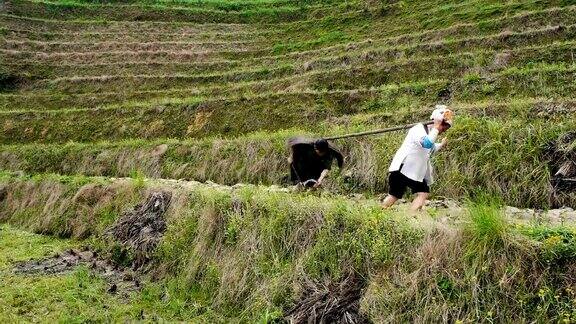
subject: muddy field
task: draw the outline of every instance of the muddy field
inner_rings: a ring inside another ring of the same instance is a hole
[[[161,239],[166,227],[166,222],[163,215],[170,202],[171,194],[166,192],[152,192],[144,202],[125,212],[104,234],[112,240],[112,244],[120,244],[120,253],[125,260],[112,260],[109,255],[101,255],[97,252],[86,247],[82,250],[76,249],[71,249],[44,259],[27,261],[19,263],[15,266],[15,272],[19,274],[31,274],[50,275],[68,273],[73,271],[80,266],[84,266],[88,268],[94,273],[104,278],[109,284],[108,292],[125,296],[141,287],[140,278],[147,270],[142,268],[149,264],[154,250]],[[122,265],[119,261],[124,261]]]
[[[136,291],[140,290],[141,286],[139,275],[129,268],[121,267],[117,265],[105,258],[99,257],[97,253],[88,249],[81,250],[75,249],[72,249],[56,254],[50,257],[38,260],[32,260],[19,263],[15,266],[14,270],[16,274],[40,275],[58,275],[72,272],[80,266],[87,267],[93,273],[105,279],[109,285],[108,292],[112,294],[117,294],[128,299],[130,293]]]

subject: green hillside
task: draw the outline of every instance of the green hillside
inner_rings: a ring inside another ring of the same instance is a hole
[[[138,172],[150,177],[210,180],[228,184],[241,182],[279,184],[285,173],[283,141],[294,134],[323,135],[383,127],[425,119],[434,103],[450,103],[458,113],[457,135],[451,138],[452,151],[440,157],[439,163],[450,165],[449,173],[441,173],[438,194],[458,198],[479,188],[503,195],[507,203],[519,206],[542,207],[569,204],[575,196],[550,198],[549,178],[553,172],[544,153],[544,147],[574,126],[574,64],[575,6],[567,1],[366,2],[262,1],[93,2],[89,1],[7,1],[2,16],[2,93],[0,97],[0,121],[3,125],[1,166],[5,169],[39,173],[81,174],[116,177]],[[349,164],[353,182],[349,187],[376,192],[384,191],[385,171],[399,138],[392,136],[359,139],[364,154],[372,157],[369,176],[356,169],[356,154],[351,152]],[[487,143],[498,138],[499,144],[488,153],[471,146],[478,131]],[[500,160],[517,151],[527,155],[516,160],[526,172],[513,172],[518,165]],[[275,161],[268,166],[251,168],[245,161]],[[504,182],[508,188],[531,184],[532,190],[498,190]],[[171,142],[162,157],[154,154],[156,145]],[[358,141],[337,143],[349,152],[358,147]],[[136,154],[139,161],[128,162],[124,157]]]
[[[573,224],[521,223],[503,214],[503,205],[540,210],[576,206],[576,191],[555,186],[558,167],[576,157],[576,1],[397,0],[0,0],[0,223],[0,246],[15,250],[9,241],[29,236],[23,230],[58,237],[37,237],[33,240],[56,242],[60,249],[33,248],[17,258],[0,252],[0,277],[18,287],[1,294],[0,321],[131,321],[268,322],[287,318],[308,286],[303,282],[342,282],[348,276],[361,283],[360,318],[374,322],[547,322],[576,321],[575,277],[576,239]],[[414,219],[403,210],[381,211],[375,200],[387,191],[388,166],[403,137],[404,132],[334,141],[346,156],[345,169],[330,177],[325,193],[284,193],[288,175],[286,139],[296,135],[320,137],[370,130],[427,120],[435,104],[449,104],[456,114],[455,126],[447,133],[449,148],[434,160],[439,178],[432,188],[433,197],[459,201],[459,211],[432,208]],[[106,302],[106,283],[81,269],[62,277],[40,280],[42,285],[94,285],[90,294],[54,302],[44,320],[40,314],[47,300],[58,300],[59,292],[48,294],[23,277],[6,273],[16,262],[73,246],[88,246],[110,256],[119,248],[106,240],[106,227],[157,190],[168,190],[178,205],[167,212],[167,230],[151,262],[158,270],[146,273],[150,284],[123,305],[122,300]],[[99,301],[85,312],[67,312],[72,299],[88,304],[91,297]],[[37,301],[23,307],[18,294],[27,289],[37,292]],[[228,188],[237,184],[255,185],[239,190]],[[81,193],[99,187],[88,199]],[[98,314],[97,306],[111,311]],[[140,311],[152,316],[139,319]]]

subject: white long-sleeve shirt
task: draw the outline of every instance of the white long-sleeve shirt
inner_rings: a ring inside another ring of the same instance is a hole
[[[400,170],[400,172],[410,179],[420,182],[426,180],[427,185],[431,185],[434,181],[433,171],[430,159],[432,153],[440,149],[441,145],[436,143],[430,148],[425,148],[423,145],[423,141],[428,135],[424,124],[417,124],[410,129],[401,146],[396,153],[388,170],[391,172]],[[433,136],[432,140],[433,142],[436,136]]]

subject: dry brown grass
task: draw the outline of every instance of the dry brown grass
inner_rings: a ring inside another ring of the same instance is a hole
[[[241,41],[151,41],[133,42],[127,41],[123,42],[115,41],[89,42],[83,42],[45,41],[41,41],[21,39],[15,40],[4,40],[1,44],[4,49],[37,52],[82,52],[105,51],[156,51],[160,50],[171,51],[183,51],[216,50],[235,49],[241,51],[247,50],[250,46],[251,42]]]
[[[125,207],[125,203],[134,198],[135,190],[125,181],[118,181],[110,185],[91,183],[72,189],[68,186],[55,180],[49,181],[15,181],[4,185],[8,193],[2,203],[3,207],[0,216],[1,220],[12,223],[34,232],[46,234],[51,234],[64,237],[85,238],[98,232],[98,223],[102,214],[118,212]]]

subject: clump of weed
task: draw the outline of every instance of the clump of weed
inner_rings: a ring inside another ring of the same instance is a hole
[[[521,227],[520,232],[532,239],[533,239],[540,243],[540,251],[542,259],[550,266],[561,268],[572,262],[576,259],[576,233],[573,228],[565,227],[557,227],[553,228],[542,226],[536,226],[532,227]]]
[[[508,232],[508,225],[505,219],[500,205],[495,201],[486,198],[479,201],[469,203],[468,208],[469,220],[465,228],[465,233],[468,238],[470,248],[476,248],[481,247],[490,249],[504,245]]]
[[[130,178],[132,178],[134,187],[138,189],[142,189],[145,188],[146,184],[146,177],[144,173],[142,171],[138,170],[132,170],[130,173]]]

